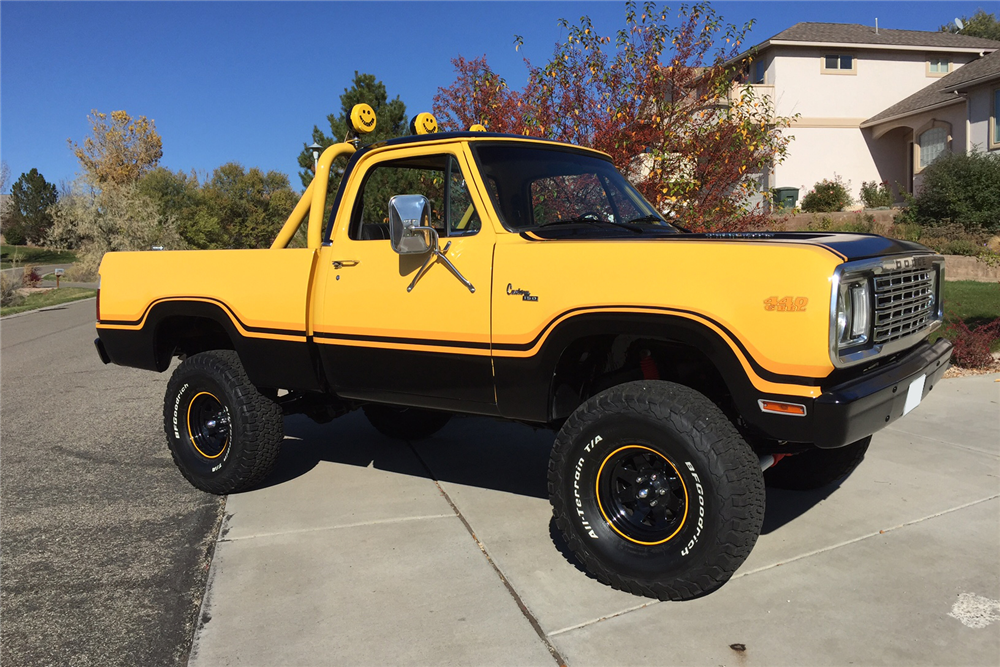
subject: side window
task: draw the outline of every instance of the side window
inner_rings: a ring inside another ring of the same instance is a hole
[[[448,161],[449,165],[449,223],[448,236],[473,235],[481,229],[481,221],[472,201],[466,181],[456,161],[452,159]]]
[[[421,194],[429,199],[431,210],[431,226],[436,229],[440,237],[475,234],[481,225],[478,215],[473,208],[465,181],[458,166],[449,155],[415,157],[381,163],[370,170],[366,176],[352,213],[349,237],[354,240],[386,240],[390,239],[388,202],[392,196],[406,194]]]
[[[591,217],[602,220],[614,220],[614,215],[604,188],[598,176],[592,173],[548,177],[533,181],[530,186],[531,203],[535,225],[543,225],[583,217]]]

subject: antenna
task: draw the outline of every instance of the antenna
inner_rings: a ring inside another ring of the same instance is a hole
[[[878,19],[876,16],[875,21],[875,34],[878,35]]]
[[[960,31],[964,29],[964,25],[963,21],[959,18],[955,18],[954,23],[957,29]]]

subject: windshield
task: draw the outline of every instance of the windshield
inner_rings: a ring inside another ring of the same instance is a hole
[[[502,222],[507,229],[518,232],[553,225],[588,225],[626,228],[638,233],[648,230],[675,231],[615,168],[612,163],[599,157],[578,152],[538,146],[481,143],[474,147],[484,178]]]

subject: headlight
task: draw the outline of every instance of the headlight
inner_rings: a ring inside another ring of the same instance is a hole
[[[840,282],[836,307],[837,345],[838,351],[866,343],[869,339],[870,331],[870,316],[871,310],[870,287],[867,277],[846,277]]]

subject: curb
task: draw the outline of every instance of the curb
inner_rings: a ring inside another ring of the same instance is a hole
[[[2,316],[0,319],[9,319],[16,318],[21,316],[57,308],[72,304],[96,299],[96,296],[76,300],[48,306],[31,310]]]

